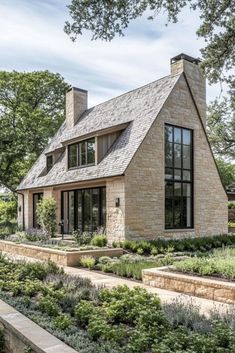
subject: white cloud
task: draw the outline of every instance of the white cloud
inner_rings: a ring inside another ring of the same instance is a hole
[[[49,2],[45,0],[38,1],[22,0],[20,4],[18,0],[2,0],[0,5],[1,21],[0,43],[1,61],[0,69],[13,70],[35,70],[48,69],[52,71],[61,73],[71,84],[89,90],[89,103],[93,105],[133,88],[140,86],[168,74],[170,69],[169,62],[171,57],[184,52],[196,57],[200,55],[199,49],[203,44],[202,40],[197,40],[195,32],[199,25],[199,17],[187,10],[181,16],[178,24],[171,24],[165,27],[166,18],[162,15],[153,21],[149,21],[144,18],[139,19],[130,25],[125,37],[117,38],[109,43],[98,41],[90,41],[90,36],[86,34],[74,44],[63,31],[64,22],[68,17],[68,12],[65,6],[66,1],[64,0],[58,6],[56,0]],[[210,101],[219,92],[218,87],[208,88],[208,97]]]

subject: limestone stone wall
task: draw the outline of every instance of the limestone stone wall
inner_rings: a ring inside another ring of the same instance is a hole
[[[171,64],[171,72],[172,74],[176,74],[184,72],[187,78],[190,88],[197,103],[197,106],[199,110],[201,118],[204,124],[205,127],[206,125],[206,82],[199,65],[197,65],[186,60],[182,59],[180,60],[175,62]]]
[[[175,88],[170,95],[163,108],[130,164],[125,175],[125,234],[126,238],[138,239],[141,238],[150,239],[159,236],[163,236],[167,238],[174,238],[212,235],[224,233],[228,232],[227,223],[228,218],[227,201],[227,197],[224,190],[204,131],[183,75],[182,75]],[[192,129],[194,137],[194,229],[189,231],[165,231],[164,208],[164,123],[176,125],[183,127]]]
[[[73,128],[78,119],[87,108],[87,91],[80,89],[76,88],[72,88],[67,92],[66,97],[66,124],[68,128]]]
[[[116,241],[122,241],[125,237],[125,188],[124,177],[120,177],[122,178],[107,179],[106,186],[106,206],[107,210],[106,223],[106,229],[108,237],[109,242]],[[120,198],[120,206],[116,208],[115,202],[116,198]]]

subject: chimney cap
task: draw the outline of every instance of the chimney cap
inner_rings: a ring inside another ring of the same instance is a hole
[[[71,86],[67,91],[67,93],[73,90],[86,93],[89,91],[83,89]]]
[[[192,57],[186,54],[182,53],[172,58],[171,59],[171,64],[172,64],[178,61],[183,59],[190,62],[195,64],[198,65],[201,61],[200,59]]]

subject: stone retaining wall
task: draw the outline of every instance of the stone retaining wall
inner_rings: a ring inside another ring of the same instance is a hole
[[[14,243],[9,241],[5,241],[1,240],[0,243],[0,251],[2,251],[17,255],[21,255],[38,259],[43,261],[47,261],[49,260],[59,265],[68,266],[77,266],[82,256],[93,256],[94,258],[98,258],[102,256],[117,257],[123,255],[123,249],[119,248],[107,249],[103,248],[95,250],[73,251],[65,251],[48,248],[45,248],[31,245]]]
[[[4,302],[5,301],[0,300],[0,327],[3,328],[5,343],[5,353],[25,353],[27,348],[31,348],[31,353],[78,353],[76,351],[52,335],[29,319],[27,318],[12,307]]]
[[[219,280],[196,276],[192,276],[168,271],[170,267],[164,267],[160,268],[157,268],[142,270],[142,279],[144,284],[163,289],[170,290],[204,298],[226,303],[231,303],[235,304],[235,283],[233,282]]]

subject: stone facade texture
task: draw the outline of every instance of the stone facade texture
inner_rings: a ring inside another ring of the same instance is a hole
[[[221,182],[206,136],[203,126],[199,118],[185,80],[182,75],[174,89],[165,103],[159,115],[153,124],[148,134],[128,167],[125,177],[125,237],[133,239],[144,238],[149,239],[153,239],[158,236],[163,236],[169,238],[173,238],[200,236],[220,234],[228,232],[227,220],[228,222],[227,197]],[[165,230],[164,223],[164,197],[164,124],[166,123],[192,129],[194,138],[194,230],[172,231]]]
[[[77,121],[82,114],[87,108],[87,91],[73,88],[67,92],[66,97],[66,124],[68,129],[72,129],[75,125]]]
[[[230,304],[235,304],[235,284],[231,282],[214,279],[204,278],[206,277],[190,276],[185,274],[181,274],[168,271],[166,267],[163,268],[143,270],[142,274],[143,282],[144,284],[163,289],[170,290],[207,299],[224,302]]]

